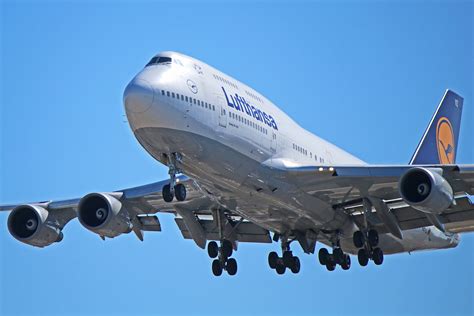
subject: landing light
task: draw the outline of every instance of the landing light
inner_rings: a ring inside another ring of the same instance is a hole
[[[324,169],[325,168],[321,167],[319,169],[320,172],[324,171]]]

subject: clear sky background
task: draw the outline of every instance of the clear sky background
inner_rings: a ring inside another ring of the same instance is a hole
[[[175,50],[195,57],[250,85],[273,101],[304,127],[369,162],[378,164],[407,163],[446,88],[451,88],[466,97],[457,162],[473,164],[473,31],[473,1],[267,2],[149,2],[3,1],[0,5],[1,78],[0,127],[0,203],[79,197],[92,191],[108,191],[166,179],[166,169],[153,160],[138,144],[125,121],[122,95],[124,87],[155,53],[165,50]],[[0,315],[240,314],[297,315],[361,314],[474,315],[474,234],[463,235],[461,243],[456,249],[387,256],[382,266],[361,267],[356,264],[348,271],[329,272],[319,265],[316,256],[304,255],[299,247],[294,247],[302,262],[301,274],[279,276],[267,266],[267,252],[279,249],[278,245],[241,244],[236,256],[240,267],[237,276],[213,277],[207,253],[183,238],[170,215],[161,215],[163,233],[147,233],[142,243],[132,234],[105,241],[81,227],[76,219],[66,225],[64,241],[44,249],[38,249],[19,243],[9,235],[6,225],[8,213],[0,215]]]

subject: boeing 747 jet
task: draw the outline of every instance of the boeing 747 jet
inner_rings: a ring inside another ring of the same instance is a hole
[[[237,273],[236,251],[240,242],[279,243],[280,251],[268,253],[268,266],[279,274],[300,272],[300,260],[291,250],[298,244],[306,255],[318,252],[318,262],[330,271],[338,267],[347,270],[351,267],[351,255],[356,256],[359,264],[365,267],[370,261],[381,266],[385,255],[413,251],[456,247],[460,240],[459,233],[474,231],[474,208],[468,196],[474,194],[474,165],[455,164],[464,98],[449,89],[445,92],[409,163],[397,165],[375,165],[369,164],[304,129],[264,96],[245,84],[198,60],[176,52],[164,52],[155,55],[125,88],[123,100],[130,128],[141,145],[155,160],[169,168],[169,178],[159,182],[122,190],[90,193],[81,198],[0,206],[0,210],[9,211],[8,228],[11,235],[19,241],[35,247],[46,247],[63,240],[63,227],[77,217],[82,226],[103,239],[116,237],[133,232],[142,241],[145,231],[161,231],[158,213],[172,213],[184,238],[191,239],[212,258],[212,271],[217,277],[225,271],[231,276]]]

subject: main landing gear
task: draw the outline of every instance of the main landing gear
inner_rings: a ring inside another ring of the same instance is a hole
[[[224,269],[228,274],[232,276],[237,273],[237,262],[235,258],[231,258],[233,251],[233,246],[231,241],[225,239],[220,242],[220,248],[217,243],[218,242],[213,241],[209,242],[207,248],[208,254],[210,258],[216,258],[212,263],[212,271],[215,276],[221,276]]]
[[[358,252],[358,261],[361,266],[366,266],[371,258],[376,265],[381,265],[384,259],[383,252],[378,246],[379,241],[379,237],[378,233],[375,229],[371,229],[365,233],[361,231],[354,232],[353,237],[353,243],[356,248],[361,248]]]
[[[349,270],[351,266],[351,259],[348,254],[344,253],[340,245],[339,237],[336,234],[333,241],[333,250],[331,255],[328,250],[329,249],[323,248],[319,249],[318,255],[319,263],[327,268],[328,271],[334,271],[337,265],[340,265],[343,270]]]
[[[290,242],[288,242],[287,238],[281,239],[282,255],[280,258],[276,252],[270,252],[268,256],[268,263],[271,269],[275,269],[278,275],[284,274],[287,268],[293,273],[295,274],[299,273],[300,269],[300,261],[298,257],[293,255],[292,251],[290,249]]]
[[[176,174],[181,173],[177,166],[178,163],[181,162],[181,155],[178,153],[173,153],[170,155],[165,155],[165,157],[168,161],[170,180],[169,184],[163,186],[162,191],[162,195],[165,202],[172,202],[175,196],[178,201],[184,201],[186,198],[186,188],[182,183],[177,183],[176,178]]]

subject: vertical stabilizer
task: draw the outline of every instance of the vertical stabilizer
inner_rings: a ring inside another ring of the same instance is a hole
[[[420,142],[409,164],[417,165],[424,164],[454,164],[456,159],[463,104],[463,98],[454,92],[448,89],[445,93]]]

